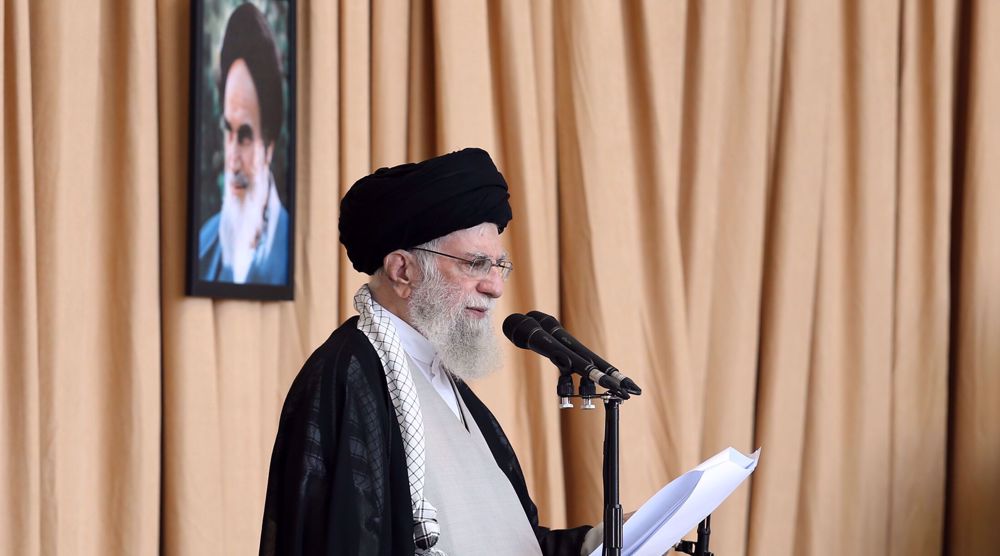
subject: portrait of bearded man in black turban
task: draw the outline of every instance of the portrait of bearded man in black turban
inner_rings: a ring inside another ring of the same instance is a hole
[[[286,81],[279,41],[266,16],[255,4],[247,2],[233,8],[225,19],[221,40],[211,59],[218,72],[216,83],[201,82],[201,86],[215,87],[219,112],[215,129],[200,138],[205,145],[214,145],[210,156],[196,150],[192,157],[197,173],[192,194],[193,211],[191,227],[193,257],[189,255],[189,294],[218,296],[261,298],[291,298],[293,224],[292,220],[290,155],[287,138],[293,126],[287,120],[285,106],[293,97],[285,93]],[[207,1],[195,16],[206,17]],[[194,109],[205,119],[206,105]],[[281,141],[283,128],[287,128],[285,141]]]

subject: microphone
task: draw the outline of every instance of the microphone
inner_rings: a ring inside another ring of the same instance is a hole
[[[598,369],[619,381],[623,389],[631,394],[640,395],[641,391],[638,385],[612,365],[586,347],[563,328],[561,324],[555,317],[539,311],[530,311],[527,316],[536,320],[546,332],[566,346],[572,351],[593,363]]]
[[[504,320],[502,327],[504,335],[517,347],[533,351],[547,358],[561,369],[568,369],[575,373],[588,378],[625,399],[629,397],[618,379],[603,373],[590,362],[568,349],[556,340],[543,329],[539,323],[532,318],[518,313],[513,313]]]

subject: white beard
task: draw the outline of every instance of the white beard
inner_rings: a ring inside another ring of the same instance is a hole
[[[246,179],[241,175],[237,175],[227,172],[225,178],[225,192],[222,205],[219,234],[223,264],[233,268],[233,282],[244,283],[254,258],[257,241],[263,231],[264,219],[263,208],[269,192],[270,183],[269,172],[265,169],[257,172],[256,182],[246,189],[245,198],[241,201],[234,193],[231,185],[232,181]]]
[[[466,381],[484,377],[499,368],[503,357],[488,311],[486,318],[476,319],[466,314],[465,307],[479,307],[492,310],[496,300],[482,295],[463,295],[460,290],[450,286],[439,276],[431,276],[415,288],[410,301],[410,314],[413,327],[423,334],[435,348],[443,366],[456,378]]]

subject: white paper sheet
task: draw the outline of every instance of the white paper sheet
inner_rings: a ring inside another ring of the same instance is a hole
[[[676,544],[682,537],[719,506],[756,468],[759,458],[760,448],[748,457],[731,447],[723,450],[683,475],[672,481],[649,499],[624,525],[622,556],[661,556]],[[592,552],[590,556],[601,556],[603,545]]]

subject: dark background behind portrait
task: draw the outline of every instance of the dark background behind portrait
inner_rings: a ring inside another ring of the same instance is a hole
[[[276,143],[270,166],[282,205],[293,213],[288,201],[288,187],[289,103],[293,101],[288,80],[289,72],[287,34],[288,2],[282,1],[204,0],[202,46],[199,65],[202,70],[203,87],[197,92],[203,111],[198,125],[203,147],[199,170],[197,230],[212,216],[220,210],[224,180],[224,165],[225,157],[221,127],[223,109],[218,85],[220,78],[219,57],[222,39],[228,19],[235,8],[245,3],[252,3],[263,13],[270,27],[279,50],[283,81],[282,127]]]

